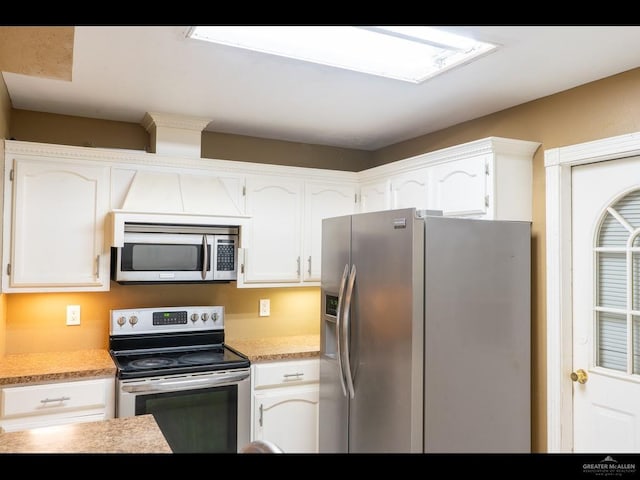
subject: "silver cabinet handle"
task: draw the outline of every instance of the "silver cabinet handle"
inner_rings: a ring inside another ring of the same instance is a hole
[[[69,401],[70,399],[70,397],[62,396],[62,397],[50,399],[51,398],[46,398],[40,401],[40,403],[45,404],[54,402],[58,402]]]
[[[308,272],[309,276],[311,276],[312,268],[312,258],[310,255],[308,258]]]
[[[301,259],[299,255],[297,258],[297,273],[298,277],[300,276],[301,272]]]
[[[260,404],[259,411],[259,426],[262,427],[263,425],[263,404]]]
[[[296,372],[298,373],[284,374],[283,375],[285,381],[290,380],[297,380],[304,376],[304,373],[302,372]]]
[[[96,278],[99,279],[100,277],[100,255],[97,255],[96,264]]]

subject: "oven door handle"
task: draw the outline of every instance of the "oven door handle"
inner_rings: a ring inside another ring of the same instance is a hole
[[[136,393],[160,391],[172,391],[189,389],[194,388],[204,388],[217,385],[238,382],[249,378],[250,372],[244,372],[239,374],[235,373],[224,374],[214,377],[193,378],[187,379],[154,381],[137,385],[122,385],[121,390],[128,393]]]

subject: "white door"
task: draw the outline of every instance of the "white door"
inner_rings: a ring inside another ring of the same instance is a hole
[[[640,452],[640,157],[634,157],[572,167],[573,367],[572,377],[573,383],[573,452]]]

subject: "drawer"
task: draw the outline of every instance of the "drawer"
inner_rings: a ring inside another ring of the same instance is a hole
[[[106,406],[106,382],[101,379],[95,380],[9,387],[2,388],[2,402],[0,416],[5,417],[20,415],[43,414],[55,413],[73,410]]]
[[[319,381],[319,359],[312,359],[310,360],[297,360],[267,363],[260,363],[254,364],[254,388],[258,388],[270,386],[274,386],[295,385],[299,384]]]

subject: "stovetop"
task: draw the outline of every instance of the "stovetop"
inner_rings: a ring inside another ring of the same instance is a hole
[[[110,342],[110,353],[116,365],[118,378],[137,378],[247,368],[251,365],[247,357],[224,344],[224,308],[215,306],[203,307],[169,307],[116,310],[111,311]]]
[[[213,345],[200,348],[190,348],[169,350],[135,351],[126,351],[110,352],[118,370],[118,378],[136,378],[178,374],[246,368],[250,367],[250,362],[246,357],[224,345]]]

